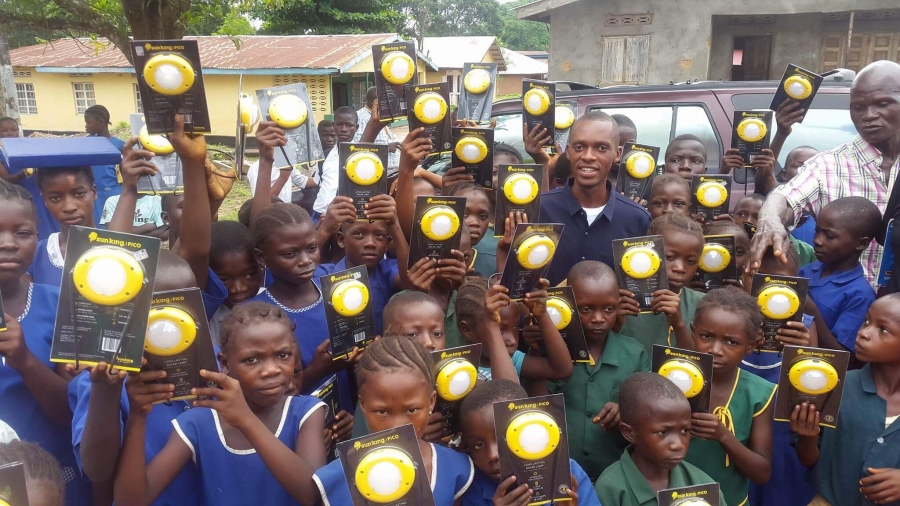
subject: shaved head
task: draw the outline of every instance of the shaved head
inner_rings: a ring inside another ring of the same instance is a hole
[[[891,152],[891,144],[899,140],[900,136],[900,64],[889,61],[881,60],[867,66],[859,72],[852,85],[850,96],[850,110],[851,118],[861,137],[883,152],[887,150]]]

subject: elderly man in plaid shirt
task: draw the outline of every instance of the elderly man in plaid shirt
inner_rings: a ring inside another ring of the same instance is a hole
[[[785,250],[789,244],[786,226],[796,224],[804,210],[817,214],[827,204],[835,199],[852,196],[862,196],[874,202],[882,212],[893,217],[894,209],[888,210],[888,202],[900,168],[900,64],[888,61],[876,61],[860,71],[853,83],[850,95],[850,116],[859,134],[853,141],[821,153],[808,160],[791,181],[775,189],[768,197],[760,212],[757,232],[752,242],[749,269],[757,269],[766,250],[771,247],[783,262],[787,262]],[[867,280],[875,287],[882,247],[873,241],[860,260]]]

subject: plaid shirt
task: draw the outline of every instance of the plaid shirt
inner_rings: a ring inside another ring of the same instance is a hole
[[[362,134],[371,118],[371,113],[365,106],[357,111],[358,119],[358,129],[353,142],[359,142]],[[400,153],[399,147],[395,152],[388,154],[388,176],[392,177],[398,172]],[[373,143],[380,144],[389,144],[397,141],[389,128],[385,127],[380,131]]]
[[[880,151],[857,135],[853,142],[843,144],[831,150],[820,153],[806,162],[791,181],[775,189],[774,193],[784,196],[794,213],[795,225],[805,210],[817,215],[824,206],[838,198],[853,196],[865,197],[877,205],[881,212],[885,212],[892,188],[900,171],[900,158],[895,162],[890,171],[890,179],[887,186],[884,181],[884,174],[880,167],[884,159]],[[873,240],[868,249],[863,252],[860,259],[866,278],[872,286],[876,286],[877,271],[882,254],[882,247]]]

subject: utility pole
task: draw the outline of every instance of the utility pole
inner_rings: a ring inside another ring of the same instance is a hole
[[[0,31],[0,116],[9,116],[19,121],[19,114],[17,106],[17,97],[13,69],[11,63],[7,38],[5,32]]]

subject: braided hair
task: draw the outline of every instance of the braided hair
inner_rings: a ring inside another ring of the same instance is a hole
[[[466,283],[457,291],[456,307],[456,311],[458,322],[466,322],[470,329],[475,329],[482,320],[485,313],[485,301],[488,288],[488,282],[484,277],[473,277],[467,279]]]
[[[763,317],[755,298],[739,288],[732,286],[726,286],[715,290],[711,290],[699,303],[695,311],[695,321],[699,320],[706,312],[712,309],[721,309],[739,315],[744,323],[744,330],[752,342],[759,337],[759,330],[763,323]]]
[[[31,490],[37,489],[46,490],[53,493],[49,494],[51,504],[55,506],[64,506],[65,482],[58,462],[55,457],[35,443],[16,440],[5,444],[0,444],[0,466],[19,462],[23,463],[24,467],[27,488]]]
[[[274,232],[287,226],[313,224],[312,220],[308,212],[301,207],[293,204],[280,203],[276,203],[263,210],[253,219],[250,227],[253,234],[254,240],[257,248]]]
[[[430,388],[434,389],[434,363],[431,355],[416,337],[397,335],[390,335],[381,338],[367,347],[355,369],[358,390],[362,392],[362,387],[371,375],[381,374],[388,370],[398,371],[403,370],[421,374]]]
[[[696,236],[703,242],[704,240],[703,231],[701,225],[697,222],[683,215],[674,213],[668,213],[655,218],[651,223],[649,229],[649,234],[654,235],[662,235],[667,230],[675,230]]]
[[[277,323],[293,334],[295,326],[282,309],[277,306],[261,301],[251,301],[235,306],[230,314],[224,318],[220,332],[220,343],[223,350],[232,345],[234,336],[238,333],[239,329],[256,323],[265,321]]]
[[[447,196],[458,196],[463,193],[470,192],[479,193],[487,197],[487,193],[483,187],[479,184],[474,182],[461,182],[452,185],[442,190],[442,195]]]
[[[494,153],[494,157],[501,154],[505,154],[517,159],[517,163],[522,163],[523,159],[521,154],[518,149],[511,145],[507,143],[503,142],[495,142],[493,149]]]
[[[0,179],[0,201],[12,202],[17,201],[31,208],[31,209],[34,214],[35,221],[37,221],[37,216],[34,203],[34,200],[31,194],[21,186],[16,184],[10,183],[4,180]]]

